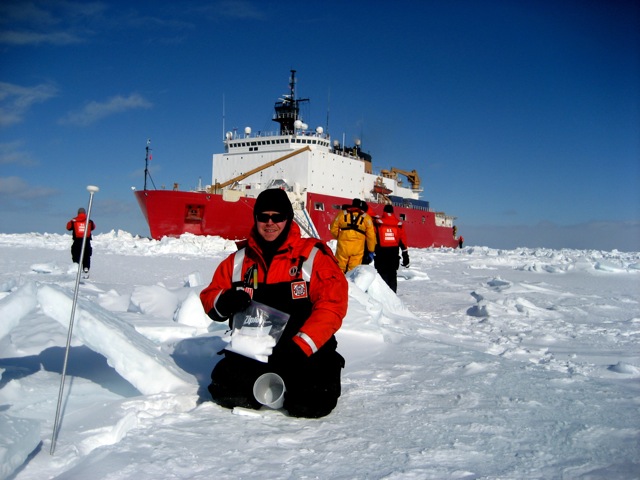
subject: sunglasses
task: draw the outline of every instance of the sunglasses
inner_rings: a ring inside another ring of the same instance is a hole
[[[278,223],[283,222],[287,220],[287,215],[282,213],[266,214],[268,213],[257,213],[256,216],[256,220],[261,223],[267,223],[271,219],[274,223]]]

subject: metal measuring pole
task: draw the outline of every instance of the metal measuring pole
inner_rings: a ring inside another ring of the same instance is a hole
[[[75,312],[79,289],[80,280],[82,271],[82,265],[85,251],[86,239],[90,230],[90,218],[94,194],[100,190],[97,186],[90,185],[86,187],[90,194],[85,227],[83,235],[80,257],[76,278],[72,306],[65,353],[58,399],[50,450],[50,454],[53,455],[55,448],[57,438],[64,387],[67,365],[74,320]]]

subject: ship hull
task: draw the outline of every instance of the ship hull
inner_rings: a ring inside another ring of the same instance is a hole
[[[200,235],[218,236],[231,240],[240,240],[247,237],[253,222],[252,213],[256,198],[242,197],[228,201],[219,194],[165,190],[144,190],[135,192],[136,199],[147,221],[151,238],[158,240],[165,236],[177,237],[185,233]],[[395,205],[394,214],[404,222],[409,247],[417,248],[438,247],[456,247],[458,243],[454,236],[452,227],[438,225],[437,213]],[[317,237],[326,242],[331,240],[330,225],[343,204],[351,204],[351,199],[311,193],[307,193],[305,208],[317,230]],[[368,213],[373,216],[382,214],[383,204],[370,204]]]

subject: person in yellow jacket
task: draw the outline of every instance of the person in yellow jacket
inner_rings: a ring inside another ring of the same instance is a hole
[[[370,259],[375,249],[376,243],[376,233],[372,218],[365,212],[366,204],[359,199],[355,198],[351,205],[344,206],[342,211],[336,217],[332,223],[331,228],[331,233],[337,240],[336,256],[340,269],[345,273],[363,263],[363,256],[365,259],[365,263],[370,263]]]

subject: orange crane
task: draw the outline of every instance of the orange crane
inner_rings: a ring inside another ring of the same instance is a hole
[[[222,183],[217,182],[209,188],[210,193],[218,193],[225,187],[239,181],[285,160],[301,153],[312,149],[308,146],[306,146],[276,159],[268,162],[243,174],[242,174]]]
[[[421,181],[419,176],[416,170],[412,170],[411,172],[399,169],[393,167],[389,170],[384,169],[380,171],[382,175],[388,178],[397,179],[398,174],[405,176],[411,185],[412,190],[416,191],[421,189]],[[398,180],[399,184],[402,181]]]

